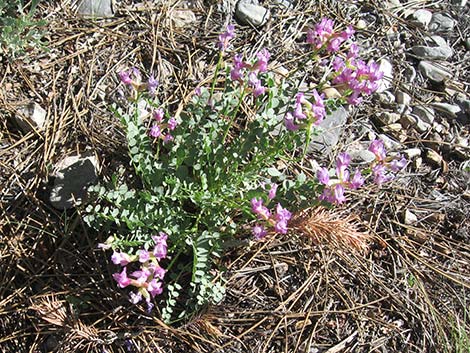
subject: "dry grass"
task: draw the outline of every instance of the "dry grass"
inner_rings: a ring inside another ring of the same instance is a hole
[[[40,2],[39,11],[48,22],[49,52],[32,51],[22,59],[11,63],[1,58],[0,83],[0,149],[0,352],[38,352],[55,350],[61,352],[128,352],[127,346],[139,352],[455,352],[459,340],[470,332],[468,305],[470,301],[470,212],[467,183],[451,151],[441,148],[449,164],[449,173],[426,166],[409,168],[410,173],[383,189],[367,188],[352,196],[348,206],[333,212],[322,209],[309,210],[296,216],[293,234],[233,250],[224,260],[227,296],[221,305],[208,307],[190,322],[178,327],[169,327],[139,307],[129,305],[123,293],[115,288],[105,254],[95,249],[108,235],[92,233],[82,223],[79,211],[58,212],[47,203],[51,166],[65,155],[89,148],[99,156],[104,177],[126,160],[123,134],[108,109],[108,103],[118,101],[116,71],[136,65],[145,73],[155,72],[162,84],[158,93],[174,110],[195,86],[209,77],[214,69],[216,36],[228,19],[216,9],[223,1],[193,1],[193,9],[198,22],[186,28],[176,28],[172,17],[180,6],[177,1],[163,1],[158,6],[145,2],[139,7],[131,1],[121,1],[115,18],[107,20],[85,20],[75,16],[75,1]],[[264,1],[274,12],[274,18],[262,31],[245,27],[235,42],[236,49],[250,54],[265,46],[272,49],[275,66],[283,66],[298,76],[296,62],[301,55],[300,30],[326,15],[344,23],[355,22],[364,15],[344,1],[300,1],[291,11],[275,10],[274,1]],[[384,8],[382,2],[368,1],[360,5],[368,10],[375,23],[361,34],[377,44],[366,49],[370,57],[388,53],[397,68],[395,87],[405,87],[402,80],[407,64],[403,53],[396,50],[386,35],[387,30],[407,31],[417,36],[423,35],[407,23],[402,12]],[[17,108],[34,100],[47,110],[47,125],[45,130],[22,134],[10,120]],[[365,109],[354,111],[347,132],[357,131],[363,121],[382,109],[371,103]],[[436,93],[419,80],[415,86],[405,88],[423,101],[428,101]],[[436,142],[432,136],[417,136],[410,133],[405,144],[425,148]],[[416,224],[405,224],[403,216],[407,208],[419,216]],[[407,7],[438,4],[430,1],[408,2]],[[349,145],[348,132],[337,148]],[[463,53],[457,50],[455,62],[463,62]],[[460,65],[461,78],[468,72],[468,66]],[[459,345],[468,352],[468,342]]]

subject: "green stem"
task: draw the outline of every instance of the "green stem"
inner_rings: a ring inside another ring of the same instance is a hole
[[[243,84],[242,89],[242,91],[237,105],[236,107],[231,114],[231,117],[229,123],[226,128],[224,132],[222,143],[223,144],[225,143],[228,133],[235,119],[241,105],[246,94],[245,86]]]
[[[223,53],[224,52],[220,51],[218,60],[215,71],[211,86],[210,95],[209,100],[212,100],[213,95],[217,81],[217,78],[222,65],[223,57]]]

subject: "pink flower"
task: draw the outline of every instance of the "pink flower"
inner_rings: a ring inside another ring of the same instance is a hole
[[[231,24],[229,24],[226,28],[225,32],[219,35],[218,40],[219,38],[218,46],[221,51],[225,51],[228,47],[230,40],[231,40],[235,37],[235,33],[234,32],[235,26]]]
[[[125,266],[129,263],[131,262],[130,256],[127,253],[119,252],[114,251],[112,256],[111,257],[112,262],[117,265]]]
[[[327,169],[323,167],[323,168],[318,169],[317,173],[317,177],[320,183],[325,184],[323,185],[328,185],[330,179],[329,178],[329,173]]]
[[[341,184],[337,184],[334,186],[333,193],[334,191],[333,198],[333,202],[339,204],[340,204],[346,201],[345,197],[344,196],[344,188]]]
[[[124,288],[130,284],[132,280],[127,277],[127,271],[126,267],[124,267],[121,273],[115,273],[112,275],[118,284],[118,285],[120,288]]]
[[[376,156],[376,160],[380,162],[380,161],[384,161],[386,157],[386,151],[382,140],[376,140],[372,141],[368,149],[371,152]]]
[[[178,124],[177,120],[173,117],[171,117],[168,122],[168,127],[171,131],[175,129]]]
[[[142,294],[139,290],[137,293],[131,292],[129,294],[130,298],[129,300],[132,304],[136,304],[140,302],[142,299]]]
[[[122,71],[118,73],[118,75],[122,83],[124,83],[126,85],[130,85],[132,84],[132,80],[130,76],[130,73],[125,71]]]
[[[381,185],[391,180],[392,180],[392,176],[386,174],[386,169],[385,165],[381,164],[378,164],[372,168],[372,170],[374,177],[374,183],[375,183],[380,186]]]
[[[363,185],[365,180],[364,179],[359,169],[356,169],[355,173],[350,183],[350,187],[354,190],[359,188]]]
[[[340,180],[347,180],[345,173],[346,169],[349,165],[351,161],[351,158],[349,154],[345,152],[339,154],[337,159],[336,162],[336,173]]]
[[[287,225],[287,221],[285,220],[279,220],[281,221],[277,221],[274,228],[276,232],[282,234],[286,234],[288,230]]]
[[[266,230],[263,226],[257,225],[252,228],[252,232],[255,238],[255,239],[259,240],[263,238],[267,235],[267,231]]]
[[[343,40],[346,40],[350,38],[354,35],[355,31],[351,25],[350,25],[348,26],[347,26],[346,30],[342,31],[340,35]]]
[[[268,67],[268,62],[270,58],[270,54],[268,50],[265,48],[263,49],[257,53],[257,57],[258,59],[256,63],[255,64],[253,69],[258,71],[262,73],[266,72]]]
[[[268,194],[268,198],[271,200],[275,198],[278,186],[276,183],[272,183],[274,184],[271,184],[271,187]]]
[[[160,137],[161,133],[161,130],[159,125],[156,124],[151,127],[149,134],[151,137],[156,138]]]
[[[161,123],[164,117],[164,110],[162,108],[158,108],[153,114],[154,119],[159,123]]]
[[[152,236],[152,240],[153,239],[155,243],[155,247],[153,253],[154,255],[157,259],[159,261],[167,256],[167,241],[168,235],[162,232],[159,232],[159,236]]]
[[[287,129],[291,131],[295,131],[298,130],[299,127],[294,123],[294,118],[291,113],[287,112],[285,117],[284,120],[285,125]]]
[[[389,164],[390,168],[393,172],[397,172],[404,168],[407,164],[407,160],[403,157],[400,159],[396,159],[392,160]]]
[[[166,270],[158,265],[156,265],[153,269],[155,277],[163,280],[164,277],[166,273]]]
[[[261,219],[265,219],[266,220],[270,218],[271,214],[269,210],[264,206],[263,205],[263,199],[257,200],[257,198],[254,198],[251,200],[252,210],[255,214],[259,215]]]
[[[148,261],[150,257],[150,256],[149,252],[143,249],[142,249],[140,250],[139,251],[139,262],[144,263]]]
[[[163,292],[162,283],[155,279],[153,279],[153,280],[149,282],[147,289],[147,290],[153,298],[157,295],[161,294]]]
[[[130,275],[135,278],[137,282],[138,286],[142,286],[143,284],[147,282],[148,279],[151,274],[150,270],[147,268],[145,267],[140,270],[136,271],[135,271]]]
[[[278,203],[276,209],[276,220],[280,221],[283,220],[287,222],[291,217],[292,216],[291,212],[286,209],[282,207],[280,203]]]
[[[153,95],[155,95],[157,87],[158,87],[159,83],[159,81],[155,79],[153,75],[149,77],[147,86],[150,94]]]

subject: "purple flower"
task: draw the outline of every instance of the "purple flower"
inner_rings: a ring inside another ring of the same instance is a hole
[[[372,141],[368,149],[371,152],[375,155],[377,160],[380,161],[384,161],[386,157],[386,151],[382,140],[375,140],[373,141]]]
[[[313,91],[313,95],[315,102],[312,106],[312,110],[316,119],[314,123],[316,125],[320,124],[320,123],[324,118],[326,116],[326,112],[323,99],[323,95],[319,95],[316,89]]]
[[[347,59],[350,60],[357,57],[357,56],[359,52],[359,47],[356,43],[352,43],[350,47],[347,55]]]
[[[374,177],[374,183],[375,183],[380,186],[381,185],[389,181],[393,178],[391,175],[387,175],[386,173],[386,169],[385,165],[381,164],[378,164],[372,168],[372,170]]]
[[[246,65],[243,61],[243,56],[240,54],[238,54],[233,57],[234,64],[233,68],[230,73],[230,77],[232,81],[242,81],[243,79],[243,74],[241,70],[246,67]]]
[[[343,59],[340,57],[335,57],[332,64],[333,69],[337,72],[339,72],[345,67],[345,63]]]
[[[268,62],[270,58],[270,54],[269,51],[265,48],[263,49],[257,53],[257,57],[258,59],[254,66],[254,70],[258,70],[261,73],[267,72]]]
[[[177,120],[173,117],[171,117],[168,122],[168,127],[171,131],[175,129],[178,124]]]
[[[135,278],[139,286],[142,286],[142,284],[147,282],[148,279],[151,274],[150,270],[147,268],[145,267],[140,270],[136,271],[135,270],[132,274],[131,272],[131,276]]]
[[[252,232],[255,238],[255,239],[259,240],[265,237],[267,233],[266,229],[263,226],[257,225],[252,228]]]
[[[155,79],[153,75],[149,77],[147,86],[149,91],[151,95],[155,95],[157,87],[158,87],[159,83],[160,82],[156,79]]]
[[[255,214],[261,216],[259,217],[266,220],[270,218],[271,214],[269,210],[264,206],[263,205],[263,199],[257,200],[257,198],[254,198],[251,200],[252,210]]]
[[[277,221],[274,228],[276,232],[282,234],[286,234],[288,230],[287,225],[287,221],[283,219],[284,220],[281,220]]]
[[[144,263],[148,261],[150,257],[149,251],[142,249],[140,250],[139,251],[139,262]]]
[[[339,50],[340,48],[340,46],[344,40],[340,37],[337,37],[330,40],[327,46],[327,51],[331,53],[331,52],[335,52]]]
[[[149,133],[151,137],[156,138],[160,137],[161,133],[161,130],[159,125],[156,124],[152,126]]]
[[[271,184],[271,187],[268,194],[268,198],[271,200],[275,198],[278,186],[276,183],[272,183],[274,184]]]
[[[139,290],[137,293],[133,292],[130,292],[129,294],[130,298],[129,300],[132,304],[136,304],[140,302],[142,299],[142,294]]]
[[[159,123],[161,123],[164,117],[164,110],[162,108],[158,108],[153,114],[154,119]]]
[[[125,266],[129,263],[131,262],[130,256],[127,253],[119,252],[114,251],[112,256],[111,257],[112,262],[117,265]]]
[[[202,91],[201,87],[196,87],[194,91],[194,94],[199,97],[201,96],[202,92]]]
[[[166,134],[164,137],[163,141],[165,144],[173,140],[175,138],[170,134]]]
[[[323,168],[318,169],[317,173],[317,177],[320,183],[325,184],[323,185],[328,185],[330,179],[329,178],[329,173],[327,169],[323,167]]]
[[[127,276],[127,271],[126,267],[124,267],[121,273],[115,273],[112,275],[114,279],[119,284],[117,285],[121,288],[124,288],[130,284],[131,284],[131,278],[130,280]]]
[[[407,164],[407,160],[403,157],[400,159],[396,159],[392,160],[389,164],[390,168],[393,172],[397,172],[404,168]]]
[[[152,236],[152,240],[153,239],[155,243],[155,247],[153,253],[154,255],[157,259],[159,261],[167,256],[167,240],[168,236],[166,233],[160,232],[159,231],[159,236]]]
[[[219,35],[218,40],[219,38],[218,46],[221,51],[225,51],[228,47],[230,40],[231,40],[235,37],[235,33],[234,32],[235,26],[231,24],[229,24],[226,28],[225,32]]]
[[[156,265],[153,269],[155,277],[163,280],[164,277],[166,273],[166,270],[158,265]]]
[[[162,283],[159,281],[155,279],[153,279],[153,280],[149,282],[147,289],[150,294],[152,297],[153,298],[157,295],[161,294],[163,292]]]
[[[354,35],[355,31],[351,25],[350,25],[348,26],[347,26],[346,30],[342,31],[340,35],[343,40],[346,40],[350,38]]]
[[[333,201],[338,204],[340,204],[346,201],[346,200],[344,196],[344,188],[341,184],[337,184],[334,186],[333,193]]]
[[[355,189],[353,190],[360,188],[364,183],[365,179],[363,178],[361,173],[359,169],[356,169],[355,173],[350,183],[350,185],[351,189]]]
[[[124,83],[126,85],[131,85],[132,83],[132,79],[130,77],[130,73],[125,71],[122,71],[118,73],[120,79],[122,83]]]
[[[287,112],[285,117],[284,120],[285,125],[287,129],[291,131],[295,131],[298,130],[299,127],[298,126],[294,124],[294,118],[291,113]]]
[[[292,216],[291,212],[286,209],[282,207],[280,203],[278,203],[276,209],[276,220],[280,221],[283,220],[287,222],[291,217]]]
[[[343,152],[338,155],[338,157],[336,161],[336,173],[340,180],[347,180],[345,173],[346,168],[348,167],[351,161],[351,158],[349,154],[345,152]]]

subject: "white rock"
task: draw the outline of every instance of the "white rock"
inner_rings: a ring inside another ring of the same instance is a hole
[[[378,139],[382,140],[386,149],[389,150],[395,150],[400,148],[400,143],[394,140],[387,135],[383,134],[379,134],[378,137]]]
[[[191,10],[185,9],[183,10],[175,10],[171,12],[171,19],[176,28],[182,28],[187,27],[193,24],[197,21],[196,15]]]
[[[423,75],[424,76],[434,82],[439,83],[443,82],[448,79],[449,79],[453,76],[452,75],[449,71],[430,62],[424,60],[420,62],[418,67],[420,71]]]
[[[396,99],[396,102],[399,104],[410,105],[412,99],[410,95],[408,93],[401,91],[397,91],[395,95]]]
[[[319,125],[322,130],[319,135],[315,135],[311,136],[311,140],[310,144],[308,148],[309,152],[314,151],[321,153],[330,153],[333,148],[335,147],[338,142],[341,135],[344,130],[344,126],[347,122],[348,112],[342,106],[340,108],[334,111],[330,114],[325,117]]]
[[[377,90],[378,94],[379,93],[383,92],[392,87],[393,73],[393,67],[391,63],[386,59],[381,59],[379,63],[379,69],[384,73],[384,77],[379,81],[379,86]]]
[[[424,9],[419,9],[412,14],[412,23],[418,26],[423,28],[427,28],[427,27],[431,21],[432,17],[432,12],[428,10]]]
[[[450,15],[443,13],[434,13],[432,17],[431,21],[429,25],[429,29],[430,31],[439,32],[445,32],[452,31],[454,27],[456,22]]]
[[[53,187],[49,199],[53,207],[63,210],[71,208],[82,203],[87,194],[87,187],[97,180],[98,166],[98,161],[94,155],[85,155],[68,156],[55,165],[55,171],[53,175],[55,178]]]
[[[18,114],[15,115],[14,118],[17,124],[21,129],[25,133],[36,130],[41,130],[45,126],[47,113],[39,104],[33,102],[19,109]]]
[[[237,4],[235,12],[235,16],[242,24],[247,25],[252,25],[256,27],[259,27],[263,25],[268,21],[270,17],[270,13],[267,9],[262,6],[258,5],[258,1],[252,0],[239,0]]]
[[[98,18],[103,17],[112,17],[113,15],[112,0],[82,0],[78,7],[78,13],[85,17]]]
[[[405,224],[410,225],[415,224],[418,220],[417,216],[413,213],[407,209],[405,212],[404,219]]]
[[[439,111],[449,118],[456,118],[458,114],[462,111],[460,107],[458,105],[454,105],[446,103],[432,103],[432,106],[434,109]]]
[[[418,148],[411,148],[403,151],[403,153],[408,159],[412,159],[421,156],[422,151]]]
[[[446,60],[453,55],[453,49],[448,46],[435,47],[421,46],[413,46],[411,49],[416,56],[423,59],[432,60]]]
[[[382,112],[379,118],[381,122],[385,125],[389,125],[395,123],[400,120],[401,115],[393,112]]]
[[[411,112],[426,123],[428,124],[432,124],[435,118],[435,113],[433,109],[429,107],[419,106],[415,106]]]

